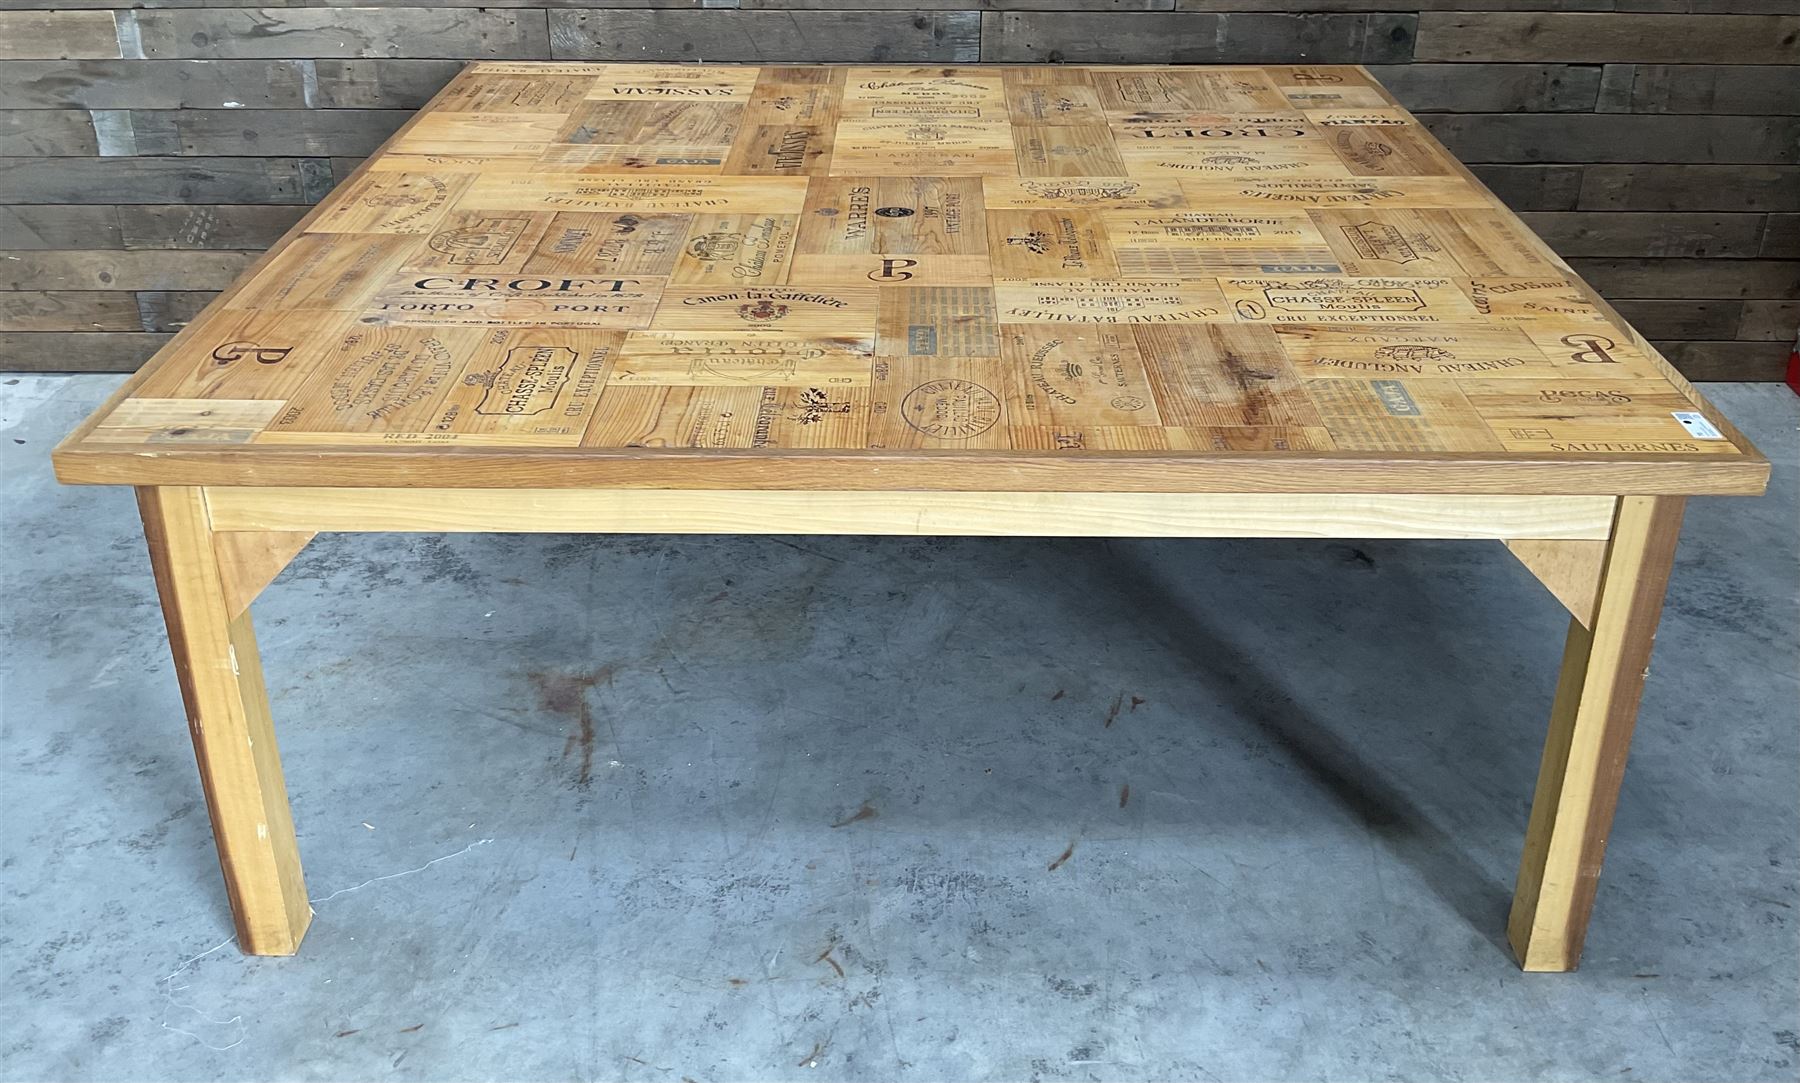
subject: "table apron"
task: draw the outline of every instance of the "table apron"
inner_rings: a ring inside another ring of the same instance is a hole
[[[1606,495],[1517,495],[1068,492],[562,489],[207,487],[204,492],[215,531],[491,532],[975,536],[1426,538],[1451,539],[1604,539],[1609,535],[1616,499]]]

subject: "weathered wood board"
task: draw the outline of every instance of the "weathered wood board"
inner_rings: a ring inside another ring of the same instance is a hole
[[[62,458],[210,448],[250,465],[294,450],[376,452],[604,451],[651,455],[693,450],[980,451],[1002,468],[1009,455],[1304,453],[1327,457],[1706,461],[1760,470],[1760,460],[1514,216],[1361,69],[1306,67],[779,67],[499,61],[472,65],[243,281],[206,310]],[[106,267],[141,289],[216,289],[227,265],[205,252],[157,253],[141,268]],[[14,289],[92,290],[81,253],[23,253]],[[214,269],[207,280],[157,273],[176,256]]]

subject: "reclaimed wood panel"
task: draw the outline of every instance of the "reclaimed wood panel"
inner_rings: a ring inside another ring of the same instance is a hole
[[[1800,325],[1800,300],[1761,300],[1753,299],[1743,302],[1743,315],[1734,335],[1729,334],[1713,336],[1669,336],[1701,338],[1709,337],[1759,341],[1794,342]]]
[[[976,12],[850,11],[815,12],[800,16],[778,11],[704,10],[593,11],[578,9],[549,10],[550,55],[556,59],[635,61],[803,62],[824,55],[851,62],[969,62],[979,59],[980,17]]]
[[[1792,64],[1800,60],[1800,15],[1663,15],[1647,17],[1621,13],[1537,12],[1421,12],[1415,58],[1444,61],[1598,62],[1768,64]]]
[[[1528,226],[1562,256],[1623,256],[1713,258],[1746,258],[1761,255],[1768,216],[1762,214],[1621,212],[1526,212],[1520,215]]]
[[[1793,342],[1767,341],[1681,341],[1657,343],[1657,347],[1694,380],[1777,382],[1783,380]]]
[[[1581,195],[1585,169],[1574,165],[1553,166],[1488,164],[1476,164],[1469,167],[1474,175],[1509,207],[1518,211],[1538,210],[1547,211],[1576,209]]]
[[[224,289],[254,260],[256,253],[200,251],[68,251],[46,250],[15,253],[0,262],[0,290],[187,290]]]
[[[320,108],[416,109],[422,106],[459,72],[463,64],[457,60],[415,59],[321,59],[313,60],[314,98],[312,104]]]
[[[1762,166],[1736,165],[1595,165],[1583,167],[1577,207],[1587,210],[1708,211],[1800,211],[1800,167],[1780,165]]]
[[[1800,117],[1576,114],[1445,114],[1424,118],[1427,128],[1460,158],[1471,163],[1524,162],[1645,163],[1721,163],[1788,164],[1800,161]]]
[[[1165,11],[1174,9],[1175,0],[979,0],[973,3],[968,0],[738,0],[735,6],[748,10],[900,10],[935,11],[979,9],[986,10],[1084,11]],[[695,4],[667,6],[710,6],[701,0]]]
[[[1598,111],[1616,113],[1661,114],[1666,113],[1792,115],[1800,112],[1800,76],[1792,64],[1777,65],[1697,64],[1607,64],[1598,99]]]
[[[1585,479],[1617,461],[1716,460],[1764,471],[1634,332],[1602,308],[1535,237],[1459,171],[1426,131],[1355,68],[1064,67],[1030,71],[939,65],[796,69],[645,63],[520,65],[502,62],[473,65],[248,276],[190,322],[182,339],[76,442],[72,455],[134,469],[152,444],[161,470],[174,449],[221,449],[268,482],[297,449],[311,456],[310,472],[344,479],[365,454],[461,476],[467,459],[527,453],[653,460],[670,452],[761,452],[774,474],[818,487],[843,475],[812,452],[849,456],[978,453],[965,482],[983,487],[1047,456],[1165,453],[1179,469],[1225,456],[1263,457],[1311,479],[1294,455],[1383,464],[1390,483],[1415,493],[1458,464],[1580,465]],[[16,289],[208,289],[249,253],[184,248],[167,252],[29,252],[9,269]],[[1317,85],[1365,90],[1321,101]]]
[[[117,209],[111,206],[0,205],[0,250],[49,249],[116,249],[124,246]]]
[[[1635,298],[1712,296],[1769,299],[1800,297],[1800,260],[1769,260],[1591,259],[1570,259],[1571,265],[1606,296]]]
[[[116,58],[121,55],[113,12],[106,11],[0,11],[0,61],[25,60],[56,60]]]
[[[0,111],[0,156],[76,156],[97,154],[98,148],[93,121],[86,112],[71,110],[26,110],[4,109]]]
[[[1176,0],[1177,10],[1328,12],[1386,12],[1402,8],[1413,11],[1493,11],[1534,10],[1542,7],[1547,0],[1409,0],[1404,4],[1391,0]],[[1564,10],[1611,10],[1618,0],[1552,0]]]
[[[1602,73],[1601,65],[1557,64],[1458,64],[1406,63],[1371,65],[1368,70],[1408,109],[1416,113],[1593,112],[1600,92]]]
[[[1741,333],[1745,308],[1754,302],[1731,300],[1654,299],[1640,300],[1619,299],[1612,301],[1613,307],[1647,338],[1660,341],[1689,339],[1710,340],[1755,337]]]
[[[71,107],[91,109],[264,109],[305,107],[308,60],[181,60],[159,61],[106,59],[70,61],[15,61],[0,69],[0,108],[57,109]]]
[[[84,158],[62,159],[18,157],[0,159],[0,197],[13,204],[116,204],[193,202],[226,204],[314,202],[332,188],[329,164],[320,160],[289,158]]]
[[[268,247],[297,222],[306,208],[283,205],[224,205],[180,204],[176,205],[128,205],[117,208],[122,247],[129,249],[259,249]]]
[[[96,332],[0,332],[0,371],[73,372],[131,372],[147,361],[174,336],[166,334]]]
[[[381,109],[272,109],[249,111],[234,109],[184,109],[167,111],[131,110],[129,116],[138,154],[216,156],[234,155],[289,156],[367,155],[381,144],[411,115],[410,111]]]
[[[136,37],[145,59],[374,57],[479,58],[535,57],[549,54],[544,13],[530,10],[425,7],[225,8],[138,10],[133,15]]]
[[[1800,214],[1769,214],[1767,218],[1759,248],[1758,254],[1766,258],[1800,258]]]
[[[94,291],[0,291],[0,332],[89,331],[144,331],[135,296],[129,293]]]
[[[982,59],[1002,63],[1256,63],[1303,57],[1315,63],[1381,63],[1406,57],[1412,44],[1412,16],[1349,14],[1204,13],[990,12],[983,14]]]
[[[268,247],[299,220],[306,208],[292,205],[241,205],[168,204],[162,205],[46,205],[0,206],[0,249],[54,249],[209,248],[248,250]]]

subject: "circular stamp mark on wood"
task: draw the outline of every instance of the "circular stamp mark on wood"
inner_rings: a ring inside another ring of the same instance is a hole
[[[1001,414],[1000,401],[994,393],[981,385],[958,379],[937,379],[918,385],[903,398],[900,412],[908,425],[927,436],[940,439],[966,439],[982,435],[996,424]]]

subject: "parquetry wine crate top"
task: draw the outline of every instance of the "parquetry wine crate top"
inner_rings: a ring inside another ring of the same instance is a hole
[[[1382,490],[1758,491],[1767,468],[1760,456],[1361,69],[1341,67],[785,67],[487,63],[472,65],[57,453],[67,480],[284,484],[609,484],[1005,488],[1046,486],[1235,489],[1230,463],[1259,471],[1254,487],[1301,489],[1324,473]],[[1508,465],[1538,481],[1501,482]]]

